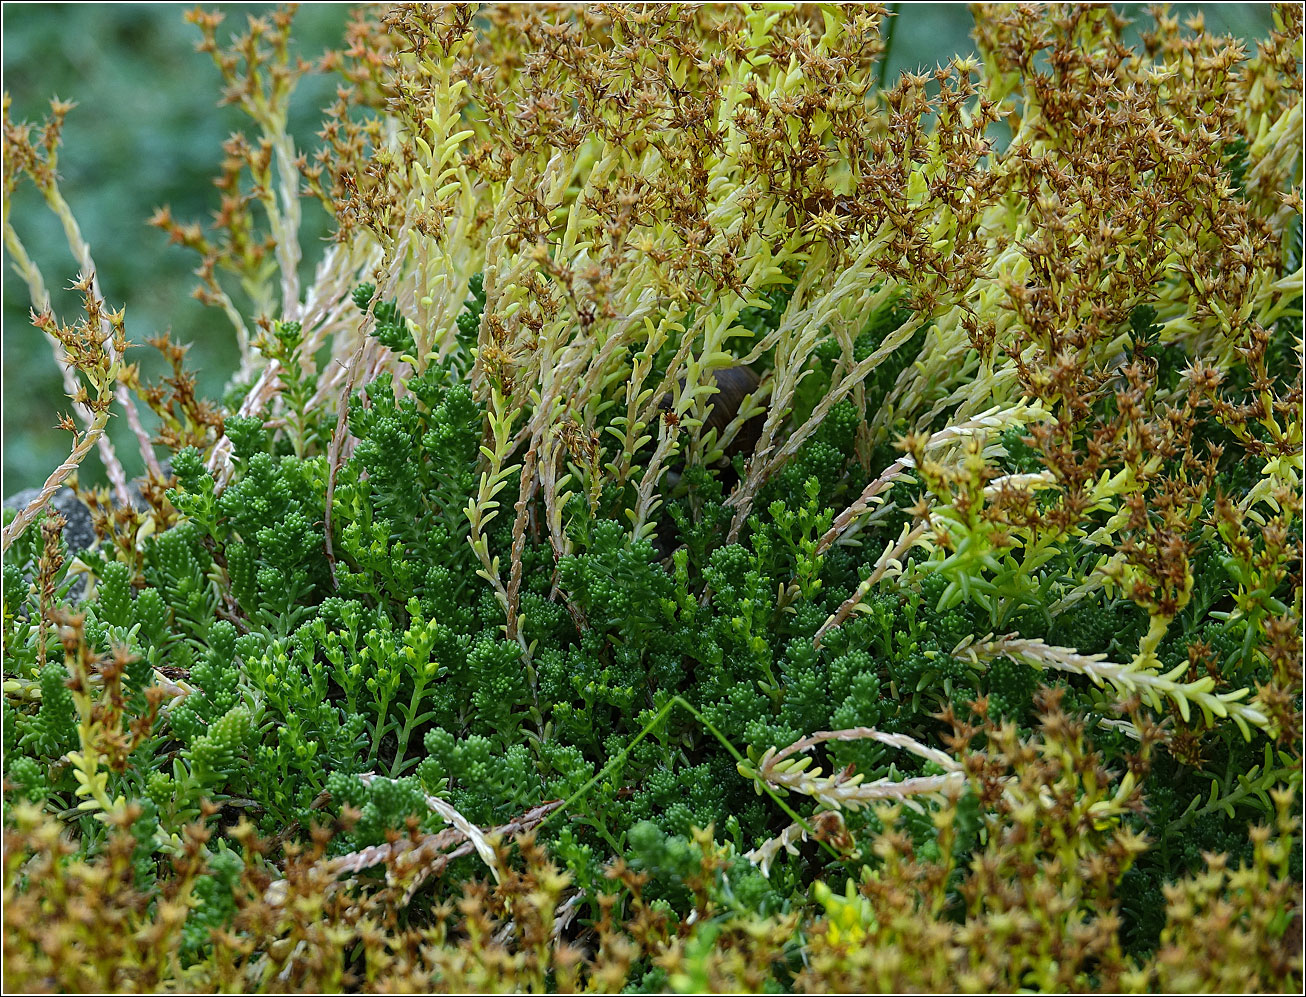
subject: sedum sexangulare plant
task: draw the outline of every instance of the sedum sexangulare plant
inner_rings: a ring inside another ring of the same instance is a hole
[[[228,41],[220,13],[188,14],[251,130],[225,143],[218,210],[207,228],[158,207],[151,222],[199,258],[197,295],[229,318],[241,360],[220,404],[198,398],[180,346],[156,337],[172,376],[148,386],[129,361],[129,313],[109,306],[55,170],[64,102],[38,131],[4,114],[5,242],[73,395],[71,457],[4,532],[5,901],[7,985],[29,989],[300,989],[1295,990],[1300,983],[1302,372],[1302,11],[1286,4],[1256,51],[1156,10],[1131,49],[1121,14],[1107,7],[974,6],[976,53],[882,81],[884,7],[406,5],[358,12],[340,50],[311,65],[294,56],[290,10],[254,19]],[[30,180],[64,225],[86,314],[71,325],[53,313],[8,197]],[[112,491],[83,491],[100,542],[70,551],[47,504],[97,447]],[[311,72],[339,76],[316,151],[298,149],[285,124],[298,81]],[[103,432],[114,415],[136,428],[147,474],[134,495]],[[336,233],[325,249],[301,244],[301,200],[327,209]]]
[[[1251,830],[1251,859],[1233,869],[1226,855],[1207,854],[1204,868],[1167,886],[1168,916],[1157,952],[1140,958],[1124,951],[1118,882],[1149,842],[1120,822],[1118,804],[1139,805],[1138,785],[1123,790],[1085,739],[1084,725],[1067,717],[1051,694],[1041,704],[1041,732],[1023,740],[1013,725],[948,717],[966,775],[930,813],[935,839],[921,843],[900,805],[882,808],[864,857],[879,860],[836,889],[817,879],[813,886],[814,914],[760,913],[741,903],[739,859],[705,832],[636,847],[634,865],[615,861],[595,886],[597,917],[580,919],[585,894],[527,828],[548,818],[542,807],[494,831],[518,833],[514,846],[494,840],[487,860],[498,882],[465,881],[459,898],[411,918],[412,878],[440,873],[453,855],[474,849],[452,829],[420,836],[414,822],[384,847],[331,858],[332,827],[316,826],[307,847],[287,846],[278,873],[270,873],[269,848],[244,821],[230,832],[238,847],[203,861],[210,833],[197,822],[186,829],[172,875],[158,893],[140,891],[131,874],[141,843],[130,830],[136,811],[126,810],[97,858],[73,857],[56,820],[27,804],[13,808],[6,846],[6,900],[13,926],[6,940],[7,980],[24,991],[157,989],[277,991],[363,989],[616,991],[643,975],[644,985],[685,992],[758,990],[779,983],[800,992],[1055,990],[1133,992],[1182,989],[1265,990],[1300,979],[1300,960],[1284,930],[1296,886],[1288,872],[1290,841],[1298,829],[1294,794],[1275,790],[1272,822]],[[648,898],[654,858],[662,875],[674,870],[689,895],[679,913]],[[182,969],[172,958],[185,951],[197,919],[206,930],[214,919],[205,907],[218,893],[226,926],[210,928],[207,943]],[[953,849],[959,838],[974,837],[977,820],[990,834],[963,865]],[[367,865],[384,866],[385,878],[339,879]],[[1146,746],[1162,736],[1144,721]],[[359,817],[347,810],[336,834]]]

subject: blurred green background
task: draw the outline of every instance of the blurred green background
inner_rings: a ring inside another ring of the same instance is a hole
[[[127,305],[128,330],[135,343],[166,329],[191,346],[190,366],[200,374],[201,393],[217,399],[236,363],[233,336],[222,315],[190,298],[196,258],[144,224],[155,207],[167,203],[179,221],[207,220],[219,201],[210,179],[217,173],[223,139],[248,123],[234,107],[216,107],[220,77],[208,57],[193,50],[200,33],[184,22],[181,4],[6,4],[3,8],[3,76],[15,120],[41,121],[53,96],[79,103],[67,119],[60,161],[61,186],[91,246],[109,306]],[[49,344],[29,325],[26,287],[5,260],[3,305],[3,495],[39,484],[68,452],[68,435],[52,428],[69,407]],[[971,14],[962,4],[901,4],[887,73],[932,66],[956,53],[971,51]],[[57,313],[70,321],[79,314],[76,298],[64,290],[77,271],[57,223],[28,183],[14,199],[14,226],[53,289]],[[1180,4],[1176,13],[1205,12],[1208,30],[1254,40],[1265,35],[1273,21],[1269,4]],[[297,53],[310,60],[340,42],[349,11],[345,5],[309,4],[296,14]],[[321,108],[333,98],[335,80],[312,76],[301,81],[290,126],[302,150],[315,151]],[[217,4],[227,17],[218,34],[224,40],[244,25],[245,16],[273,9],[269,4]],[[325,213],[306,200],[306,269],[316,260],[311,241],[327,234]],[[134,442],[118,418],[111,429],[129,476],[141,472]],[[163,370],[154,351],[143,347],[128,354],[152,380]],[[97,458],[83,464],[82,481],[103,480]],[[1127,15],[1147,21],[1143,5],[1121,4]]]
[[[104,295],[112,308],[126,304],[127,329],[134,343],[166,330],[191,346],[189,367],[199,372],[202,395],[217,399],[237,362],[233,332],[222,315],[191,298],[198,258],[144,223],[155,207],[168,203],[178,221],[208,221],[220,198],[212,183],[222,157],[222,142],[235,130],[253,131],[251,122],[234,107],[217,107],[221,77],[208,56],[193,49],[201,33],[182,19],[188,4],[6,4],[3,9],[4,87],[12,98],[12,118],[39,124],[53,95],[78,102],[66,120],[59,165],[61,187],[92,249]],[[52,428],[69,407],[49,342],[29,324],[27,287],[6,261],[3,300],[3,494],[40,484],[68,452],[69,435]],[[55,296],[56,312],[68,322],[80,315],[77,297],[64,290],[77,271],[58,222],[28,181],[15,196],[14,225]],[[296,53],[310,60],[339,45],[350,8],[327,4],[301,7],[295,18]],[[316,150],[321,107],[334,98],[336,80],[311,75],[302,80],[295,96],[291,128],[301,149]],[[244,27],[247,16],[276,9],[272,4],[216,5],[227,15],[217,34],[224,41]],[[307,267],[316,260],[312,241],[327,234],[327,218],[315,201],[304,200]],[[114,419],[111,433],[130,477],[142,471],[136,445],[121,418]],[[152,381],[165,371],[156,350],[144,346],[127,354]],[[97,456],[83,463],[82,480],[103,481]]]

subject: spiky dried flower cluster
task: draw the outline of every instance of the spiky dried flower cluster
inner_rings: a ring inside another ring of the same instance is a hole
[[[1175,21],[1161,18],[1144,57],[1124,49],[1116,15],[1076,8],[1047,18],[1028,8],[986,11],[980,36],[987,86],[976,86],[976,64],[960,60],[934,74],[939,96],[926,95],[927,76],[907,76],[885,95],[886,114],[865,119],[880,13],[873,8],[821,25],[811,15],[665,8],[641,15],[601,8],[574,19],[544,12],[495,10],[490,31],[471,32],[470,13],[408,7],[386,18],[389,40],[363,47],[412,55],[372,65],[374,88],[390,87],[401,130],[367,160],[339,166],[357,190],[339,203],[349,223],[369,226],[383,250],[414,240],[419,255],[389,263],[394,293],[413,303],[420,348],[444,356],[458,348],[447,308],[461,299],[436,289],[483,268],[487,298],[472,376],[504,394],[491,404],[491,420],[526,420],[492,457],[492,483],[512,466],[502,447],[522,457],[513,566],[537,487],[556,552],[570,549],[558,514],[569,479],[627,481],[641,439],[659,440],[630,513],[641,533],[658,505],[658,476],[673,450],[706,458],[737,432],[745,413],[717,440],[700,438],[707,371],[733,358],[772,363],[756,399],[768,420],[733,505],[733,537],[762,489],[844,396],[864,406],[864,379],[920,326],[930,322],[920,376],[900,380],[879,412],[863,412],[859,436],[881,441],[894,423],[921,424],[947,410],[958,425],[983,403],[1022,396],[1050,406],[1030,427],[1056,499],[1034,505],[1024,484],[1012,480],[988,501],[955,493],[982,465],[957,466],[947,505],[983,524],[999,552],[1083,534],[1087,518],[1118,510],[1095,542],[1118,549],[1099,579],[1115,578],[1160,620],[1170,620],[1186,599],[1190,534],[1225,446],[1199,430],[1214,417],[1253,455],[1298,462],[1300,382],[1266,375],[1265,330],[1292,307],[1301,279],[1277,266],[1296,194],[1289,179],[1301,85],[1288,24],[1239,77],[1237,45],[1204,35],[1185,42]],[[1155,342],[1181,342],[1194,363],[1186,392],[1157,385],[1157,361],[1122,333],[1140,303],[1158,310]],[[824,335],[844,345],[843,371],[806,422],[782,431],[801,375]],[[903,291],[916,313],[866,359],[852,363],[842,323]],[[803,270],[779,329],[727,351],[735,316],[797,265]],[[1235,407],[1209,371],[1237,351],[1266,390]],[[568,426],[617,445],[615,458],[569,463],[558,437]],[[1243,137],[1256,164],[1233,198],[1226,157]],[[1273,467],[1276,503],[1300,491],[1298,470]],[[672,336],[683,344],[654,383],[648,360]],[[654,399],[675,394],[675,427],[654,426]],[[517,612],[512,581],[496,583],[511,629]],[[1014,134],[1000,152],[988,131],[1002,117]],[[1242,425],[1267,419],[1270,450]],[[1052,72],[1024,73],[1036,53],[1046,57]],[[1269,100],[1261,73],[1283,67]],[[945,550],[957,540],[941,525],[933,537]],[[1099,419],[1100,399],[1114,397],[1114,416]],[[476,503],[492,515],[492,484]],[[716,291],[715,307],[701,307],[705,287]]]
[[[678,923],[644,895],[650,876],[619,862],[607,869],[595,919],[582,929],[572,919],[583,896],[532,835],[520,835],[543,814],[527,814],[501,831],[519,835],[512,848],[495,836],[490,858],[498,883],[466,882],[459,902],[432,909],[424,927],[401,915],[411,901],[412,857],[423,852],[425,873],[441,872],[458,831],[445,832],[438,847],[411,828],[371,857],[330,855],[331,827],[315,826],[310,847],[287,846],[280,878],[269,869],[270,849],[244,821],[232,832],[242,851],[224,871],[234,906],[227,926],[213,931],[205,957],[183,969],[172,956],[182,941],[188,909],[206,897],[208,829],[190,825],[172,860],[173,874],[161,895],[141,894],[132,878],[140,841],[130,832],[138,810],[115,814],[105,851],[94,859],[75,857],[57,822],[29,806],[16,807],[5,833],[6,982],[27,992],[103,989],[277,992],[507,989],[535,992],[619,991],[639,961],[650,960],[675,992],[757,992],[779,977],[801,992],[1034,989],[1065,992],[1290,987],[1301,977],[1301,956],[1284,931],[1295,885],[1287,875],[1288,843],[1297,826],[1292,793],[1275,793],[1275,822],[1254,830],[1254,858],[1234,869],[1225,855],[1208,855],[1206,872],[1167,887],[1167,923],[1156,955],[1139,962],[1123,952],[1117,883],[1147,843],[1120,823],[1118,802],[1138,806],[1138,784],[1107,771],[1076,723],[1047,698],[1039,736],[1023,741],[1012,726],[948,718],[970,792],[997,805],[986,819],[991,836],[966,869],[956,868],[951,847],[964,824],[957,785],[932,817],[939,846],[922,855],[896,806],[879,810],[882,827],[866,845],[882,864],[840,893],[816,883],[820,916],[801,924],[793,913],[760,917],[730,906],[728,849],[699,834],[685,882],[695,898],[690,916]],[[379,861],[385,865],[385,880],[336,879]],[[336,834],[359,816],[346,812]],[[821,833],[837,840],[828,820]]]
[[[200,256],[198,295],[230,318],[242,357],[226,412],[197,400],[178,347],[159,339],[173,377],[149,389],[124,362],[124,320],[105,306],[54,172],[63,103],[37,137],[5,116],[5,236],[85,422],[70,459],[4,534],[38,585],[5,566],[6,788],[80,823],[79,855],[65,861],[48,822],[16,804],[7,811],[6,901],[54,918],[52,942],[7,935],[31,985],[277,989],[639,986],[682,989],[1140,989],[1237,983],[1294,988],[1301,958],[1283,942],[1301,901],[1288,853],[1301,758],[1301,9],[1286,6],[1257,54],[1156,11],[1141,53],[1123,44],[1121,15],[1102,7],[976,7],[979,54],[880,85],[884,8],[402,6],[356,16],[344,49],[309,67],[291,55],[288,12],[256,19],[224,46],[218,14],[190,14],[233,102],[257,129],[227,141],[213,229],[157,212],[153,223]],[[59,612],[68,591],[58,521],[47,517],[39,546],[21,533],[96,442],[119,500],[91,499],[106,547],[75,564],[96,582],[86,617]],[[68,328],[54,318],[7,211],[21,177],[45,193],[82,268],[86,321]],[[344,79],[311,159],[285,130],[295,82],[317,69]],[[115,403],[133,425],[150,475],[135,509],[102,430]],[[301,286],[300,196],[331,211],[337,236]],[[88,937],[98,892],[142,951],[117,959]],[[546,834],[567,872],[526,841],[521,872],[491,832]],[[237,809],[261,825],[239,824],[237,858],[210,827]],[[337,830],[295,839],[326,805],[342,810]],[[1273,818],[1278,836],[1245,833],[1247,810]],[[722,374],[743,367],[751,385],[727,402]],[[498,886],[465,886],[473,851]],[[136,398],[161,419],[155,441],[139,427]],[[1206,947],[1228,933],[1239,960]]]

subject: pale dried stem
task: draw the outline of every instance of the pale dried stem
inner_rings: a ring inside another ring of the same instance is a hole
[[[676,446],[677,428],[663,419],[660,427],[658,443],[641,479],[637,492],[637,499],[632,534],[634,538],[639,539],[645,531],[645,527],[655,507],[655,498],[666,458]]]
[[[468,839],[474,847],[477,853],[486,864],[497,882],[501,881],[502,875],[494,849],[482,831],[445,800],[429,794],[424,794],[424,799],[429,807]],[[366,773],[359,777],[367,785],[379,778],[375,773]]]
[[[868,377],[871,371],[907,340],[927,318],[917,314],[887,336],[879,348],[836,381],[818,403],[806,421],[779,443],[779,425],[789,412],[809,360],[820,341],[819,330],[827,326],[839,327],[846,309],[865,314],[893,293],[889,287],[872,288],[866,270],[884,243],[879,235],[861,248],[856,259],[850,261],[831,286],[805,307],[794,307],[794,302],[807,287],[805,273],[778,329],[750,352],[749,359],[756,355],[767,339],[775,338],[777,359],[771,390],[771,405],[756,448],[748,462],[748,473],[726,502],[735,509],[727,539],[733,543],[751,512],[753,502],[763,486],[805,443],[832,409]]]
[[[475,852],[485,860],[497,878],[501,874],[490,838],[515,836],[535,828],[550,814],[562,805],[562,801],[552,801],[536,806],[508,822],[483,832],[446,803],[427,795],[426,801],[453,825],[439,832],[423,835],[415,840],[405,838],[326,860],[320,864],[319,871],[331,877],[358,872],[382,863],[392,867],[386,876],[390,881],[408,879],[402,902],[405,906],[427,878],[442,871],[453,859]],[[285,879],[270,883],[264,893],[264,902],[278,907],[286,902],[289,884]]]
[[[930,747],[905,734],[897,733],[884,733],[868,727],[856,727],[832,731],[819,731],[797,741],[771,755],[768,764],[773,765],[794,755],[805,752],[819,744],[831,741],[849,742],[872,740],[900,750],[904,750],[939,765],[949,772],[961,772],[963,767],[953,757],[942,750]]]
[[[70,208],[56,185],[41,190],[52,211],[61,222],[69,248],[84,274],[90,275],[90,293],[99,300],[104,301],[98,280],[98,273],[90,249]],[[155,477],[163,477],[148,436],[143,429],[135,403],[126,384],[119,381],[114,388],[114,396],[126,414],[129,427],[137,439],[140,452],[145,465]],[[133,505],[124,469],[116,456],[106,434],[101,452],[107,476],[113,488],[117,500],[122,507],[127,508]],[[112,362],[123,362],[123,357],[115,351],[113,330],[107,318],[102,316],[100,323],[103,347]]]
[[[337,471],[344,457],[343,451],[348,425],[349,400],[355,387],[369,341],[368,334],[375,321],[374,309],[376,304],[391,297],[401,274],[411,238],[411,218],[406,215],[391,254],[389,265],[382,264],[387,279],[378,282],[359,329],[359,341],[349,365],[346,382],[337,402],[337,422],[328,447],[328,475],[324,515],[324,547],[334,588],[338,588],[332,537],[332,511]]]
[[[46,506],[65,481],[77,468],[90,450],[101,437],[110,415],[106,411],[98,414],[71,451],[69,456],[47,479],[38,495],[17,513],[15,517],[3,531],[0,550],[7,551],[14,540],[26,530]]]
[[[295,155],[293,141],[284,129],[284,117],[278,117],[270,135],[276,156],[279,182],[276,196],[269,196],[266,201],[281,279],[282,319],[288,321],[295,319],[301,315],[298,267],[302,258],[302,250],[299,240],[301,217],[298,188],[299,172],[294,163]]]
[[[228,294],[215,279],[208,281],[208,295],[218,306],[231,324],[236,335],[238,351],[241,357],[241,363],[236,376],[237,381],[243,381],[249,377],[253,369],[253,356],[251,350],[251,338],[248,327],[243,316],[232,301]]]
[[[317,268],[314,282],[308,289],[305,303],[301,313],[306,338],[300,354],[311,359],[328,340],[348,345],[347,333],[357,330],[357,324],[350,320],[354,306],[350,296],[358,274],[380,264],[379,249],[375,246],[360,239],[350,246],[333,245]],[[262,415],[280,392],[280,364],[266,364],[240,406],[239,414],[243,416]],[[348,363],[338,362],[336,367],[326,372],[319,372],[317,390],[309,404],[310,410],[328,404],[337,396],[340,382],[348,378]],[[207,462],[220,492],[232,473],[229,441],[224,437],[215,447]]]
[[[826,620],[814,635],[813,646],[819,649],[824,636],[830,630],[842,626],[870,591],[892,567],[902,571],[901,559],[929,526],[928,520],[923,520],[909,530],[904,525],[904,535],[895,543],[888,544],[878,559],[871,573],[841,605],[837,611]]]
[[[831,526],[818,542],[816,551],[819,555],[829,549],[860,515],[866,512],[875,498],[888,489],[904,473],[915,466],[915,461],[909,454],[896,460],[878,477],[866,487],[856,501],[836,517]],[[1008,409],[995,406],[964,423],[946,428],[933,434],[925,443],[926,452],[951,442],[969,437],[980,431],[989,431],[1021,422],[1037,412],[1024,406]]]
[[[789,825],[779,834],[747,852],[742,856],[752,864],[758,866],[764,878],[769,876],[769,869],[782,849],[790,855],[799,854],[795,843],[809,839],[805,822],[794,822]]]
[[[956,653],[978,663],[1005,656],[1042,668],[1048,667],[1087,676],[1098,686],[1108,684],[1121,695],[1138,694],[1155,709],[1162,709],[1163,697],[1174,701],[1185,720],[1188,716],[1190,701],[1197,704],[1207,717],[1230,717],[1249,738],[1251,726],[1271,733],[1274,725],[1262,711],[1240,701],[1248,695],[1247,688],[1226,693],[1214,693],[1214,681],[1208,676],[1186,683],[1178,680],[1188,669],[1187,661],[1164,675],[1148,669],[1108,661],[1105,654],[1084,655],[1073,649],[1049,645],[1040,639],[1025,639],[1013,634],[995,639],[991,637],[958,649]]]
[[[51,307],[49,294],[42,273],[27,252],[24,245],[6,217],[4,224],[4,242],[12,263],[27,284],[32,307],[37,312],[48,312]],[[97,419],[88,406],[75,400],[80,388],[76,375],[64,346],[51,336],[50,341],[65,390],[75,411],[89,431]],[[107,475],[113,484],[119,501],[128,495],[125,474],[107,435],[102,432],[95,435],[94,439]],[[129,420],[134,411],[134,406],[129,411]],[[5,211],[7,216],[9,206],[6,202]],[[120,480],[123,489],[117,488]],[[67,477],[66,472],[60,481]]]
[[[536,473],[537,459],[537,446],[532,444],[524,458],[520,475],[519,494],[515,507],[516,515],[512,530],[512,542],[510,554],[510,574],[507,589],[507,636],[509,640],[515,640],[522,646],[523,656],[528,654],[526,639],[519,629],[519,608],[522,573],[522,560],[526,536],[527,514],[539,483]]]

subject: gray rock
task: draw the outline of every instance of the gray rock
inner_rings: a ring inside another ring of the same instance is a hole
[[[98,539],[94,531],[90,510],[76,495],[72,489],[65,486],[58,490],[46,507],[59,512],[67,522],[63,534],[69,560],[98,546]],[[3,507],[21,510],[40,494],[40,488],[32,488],[17,493],[3,500]],[[141,491],[141,484],[144,479],[138,478],[128,482],[128,490],[132,506],[141,511],[147,510],[148,506]],[[86,576],[79,576],[70,588],[68,599],[74,603],[81,599],[86,589]],[[165,476],[171,476],[170,461],[163,461],[160,466]],[[34,577],[31,572],[26,572],[29,583]]]
[[[89,508],[79,499],[70,487],[60,487],[45,509],[59,512],[67,522],[62,536],[67,546],[67,555],[69,560],[99,545]],[[3,508],[22,509],[40,494],[40,488],[31,488],[15,494],[3,500]],[[134,479],[127,485],[132,504],[138,510],[148,509],[140,487],[142,479]],[[78,576],[69,591],[69,601],[75,603],[81,599],[86,589],[86,576]],[[170,468],[166,462],[162,465],[165,474],[170,474]],[[34,576],[29,570],[26,575],[29,582],[33,580]]]
[[[61,487],[46,506],[46,511],[57,511],[66,521],[63,537],[68,549],[67,555],[69,560],[94,547],[98,540],[93,528],[91,513],[85,504],[79,500],[71,488]],[[3,503],[5,508],[22,509],[40,494],[40,489],[34,488],[22,491],[5,499]],[[79,574],[69,588],[67,600],[74,605],[83,598],[87,585],[87,578]],[[22,572],[29,583],[35,579],[34,570],[30,567]]]
[[[46,508],[60,513],[67,522],[62,538],[67,544],[70,558],[92,548],[98,542],[93,528],[91,514],[86,505],[79,500],[71,488],[61,487],[55,494]],[[21,510],[40,494],[40,489],[34,488],[22,491],[5,499],[3,507]]]

